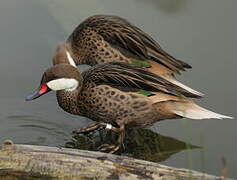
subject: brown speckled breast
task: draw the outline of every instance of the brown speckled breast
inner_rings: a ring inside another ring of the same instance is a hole
[[[154,114],[152,113],[153,107],[152,105],[144,96],[133,93],[126,93],[106,85],[99,85],[99,86],[82,89],[81,93],[78,97],[78,103],[83,103],[84,109],[83,114],[92,119],[98,121],[114,124],[127,124],[132,123],[138,126],[143,126],[144,122],[144,118],[148,118],[149,123]]]

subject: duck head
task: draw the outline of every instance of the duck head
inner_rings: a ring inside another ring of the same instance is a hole
[[[56,91],[64,90],[67,91],[72,91],[77,89],[81,87],[82,85],[82,77],[78,69],[70,65],[66,64],[60,64],[52,67],[45,71],[43,75],[41,80],[40,87],[33,93],[32,94],[27,96],[26,99],[28,101],[35,99],[51,91],[51,90]]]

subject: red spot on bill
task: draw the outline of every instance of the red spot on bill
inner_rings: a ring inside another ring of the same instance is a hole
[[[40,89],[38,93],[41,95],[42,94],[46,92],[48,88],[46,84],[43,84]]]

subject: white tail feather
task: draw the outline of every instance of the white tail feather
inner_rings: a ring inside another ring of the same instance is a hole
[[[176,114],[180,116],[189,118],[194,119],[212,119],[210,118],[219,119],[225,119],[223,118],[233,119],[233,117],[223,115],[210,111],[195,104],[191,102],[187,103],[179,102],[175,102],[174,106],[172,107],[175,108],[171,111],[174,112]]]
[[[178,86],[196,95],[200,96],[204,96],[204,94],[193,89],[187,86],[176,80],[172,78],[169,78],[168,80]]]

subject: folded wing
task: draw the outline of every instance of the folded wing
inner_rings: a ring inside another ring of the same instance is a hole
[[[181,96],[197,98],[201,96],[188,91],[185,89],[177,85],[172,83],[164,78],[160,76],[145,70],[145,69],[129,64],[121,62],[111,62],[107,63],[101,64],[94,66],[82,73],[85,83],[88,81],[92,81],[98,84],[104,84],[119,87],[117,88],[131,89],[131,91],[138,91],[160,92],[177,96]]]

